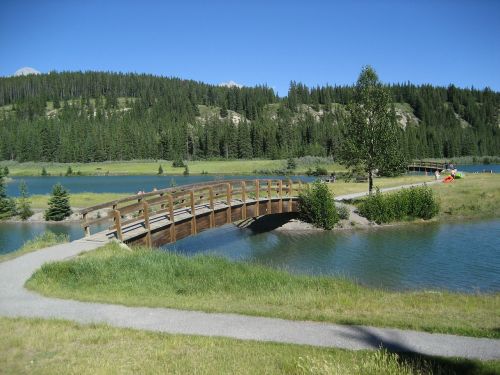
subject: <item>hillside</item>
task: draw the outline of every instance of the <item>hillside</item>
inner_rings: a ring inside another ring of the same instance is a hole
[[[64,72],[16,77],[0,78],[0,160],[78,162],[113,160],[186,158],[191,159],[218,158],[278,158],[309,155],[334,157],[341,139],[342,128],[346,122],[346,106],[353,97],[353,87],[330,86],[311,88],[292,82],[287,97],[279,98],[271,89],[264,86],[253,87],[217,86],[191,81],[146,75],[91,72]],[[394,99],[395,117],[401,128],[400,142],[408,158],[423,157],[450,157],[466,155],[498,155],[500,151],[500,94],[489,90],[461,89],[451,86],[447,88],[406,84],[387,86]]]

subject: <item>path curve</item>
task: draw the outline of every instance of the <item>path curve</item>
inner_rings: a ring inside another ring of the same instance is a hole
[[[364,326],[351,326],[305,321],[292,321],[273,318],[255,317],[233,314],[209,313],[162,308],[128,307],[121,305],[83,302],[45,297],[25,289],[24,285],[31,275],[46,262],[63,260],[100,247],[104,243],[85,240],[80,240],[43,249],[0,264],[0,315],[10,317],[28,317],[64,319],[82,323],[105,323],[113,326],[176,334],[185,334],[226,337],[247,340],[267,341],[349,349],[353,350],[370,349],[377,349],[382,346],[394,351],[412,352],[430,355],[460,357],[487,360],[500,358],[500,340],[468,337]]]

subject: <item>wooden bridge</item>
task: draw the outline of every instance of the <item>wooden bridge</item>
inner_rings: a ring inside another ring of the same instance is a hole
[[[212,228],[258,216],[271,214],[297,211],[297,201],[299,193],[303,187],[302,181],[284,180],[249,180],[217,181],[165,189],[128,197],[81,210],[83,218],[82,227],[88,240],[107,241],[114,238],[126,243],[153,246],[160,246]],[[100,226],[101,231],[94,234],[90,233],[95,226]],[[108,229],[102,230],[103,224]]]
[[[408,170],[411,171],[431,172],[435,172],[436,170],[441,171],[445,169],[446,169],[446,164],[441,162],[428,161],[418,160],[413,160],[408,166]]]

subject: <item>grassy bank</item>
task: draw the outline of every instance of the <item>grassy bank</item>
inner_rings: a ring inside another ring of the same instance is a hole
[[[439,200],[441,207],[439,217],[441,219],[463,219],[500,217],[500,174],[468,174],[465,178],[454,181],[453,183],[432,185],[432,188]]]
[[[9,161],[0,162],[0,167],[8,166],[11,176],[40,176],[43,167],[51,175],[65,175],[69,166],[74,174],[91,175],[156,175],[161,164],[165,175],[183,174],[184,168],[172,168],[172,161],[159,160],[151,161],[145,161],[127,161],[92,163],[55,163],[33,162],[20,163]],[[214,161],[191,161],[187,162],[191,174],[200,174],[204,173],[215,174],[252,174],[256,171],[269,171],[286,169],[286,160],[218,160]],[[346,169],[328,158],[297,158],[297,167],[293,173],[299,174],[304,173],[310,168],[314,169],[317,165],[325,168],[330,172],[337,171],[337,173]]]
[[[434,180],[434,176],[414,175],[404,175],[396,177],[388,177],[376,178],[374,181],[374,187],[384,188],[393,187],[410,184],[417,183],[425,182],[429,182]],[[339,181],[333,184],[329,184],[330,189],[334,194],[336,196],[369,191],[368,190],[368,182],[356,183],[358,182],[349,182]]]
[[[69,322],[28,319],[14,319],[0,318],[0,329],[3,333],[0,337],[0,373],[32,373],[55,374],[69,373],[82,374],[135,373],[158,374],[342,374],[430,374],[434,373],[459,374],[490,374],[500,370],[500,360],[487,362],[389,354],[384,351],[351,351],[304,346],[246,341],[230,339],[174,335],[114,328],[102,325],[84,326]]]
[[[326,277],[298,276],[282,271],[247,263],[233,263],[220,258],[203,256],[190,258],[168,253],[139,249],[131,253],[113,244],[73,260],[45,265],[27,282],[27,287],[46,295],[90,301],[115,303],[134,306],[153,306],[277,317],[288,319],[325,321],[346,324],[357,324],[414,329],[427,331],[500,338],[500,294],[490,295],[471,295],[442,292],[390,292],[378,289],[369,289],[346,280]]]
[[[60,234],[56,234],[52,232],[44,232],[43,234],[39,235],[33,239],[26,241],[22,247],[16,251],[1,255],[0,256],[0,262],[6,261],[20,256],[33,251],[47,247],[53,246],[58,244],[68,242],[70,238],[66,235]]]

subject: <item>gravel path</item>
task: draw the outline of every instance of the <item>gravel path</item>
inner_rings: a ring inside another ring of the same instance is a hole
[[[104,323],[117,327],[123,327],[170,333],[228,337],[247,340],[268,341],[350,349],[354,350],[367,349],[376,349],[382,346],[395,351],[407,351],[431,355],[471,358],[487,360],[500,358],[500,340],[464,337],[458,336],[362,326],[346,326],[315,322],[293,321],[271,318],[254,317],[232,314],[208,313],[161,308],[128,307],[120,305],[81,302],[44,297],[23,288],[25,281],[45,262],[62,260],[100,247],[103,243],[79,240],[69,243],[43,249],[0,264],[0,315],[11,317],[31,317],[64,319],[82,323]]]

